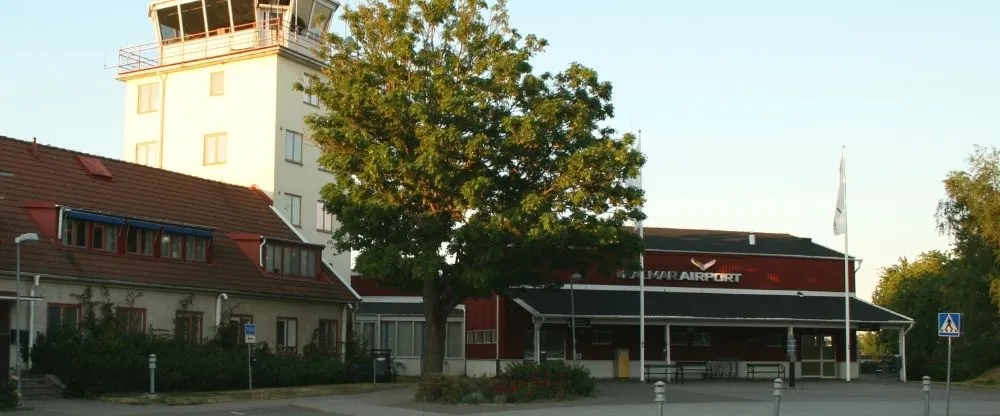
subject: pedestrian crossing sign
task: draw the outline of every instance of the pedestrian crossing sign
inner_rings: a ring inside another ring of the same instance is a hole
[[[961,333],[961,313],[938,313],[938,320],[939,336],[944,337],[959,337]]]

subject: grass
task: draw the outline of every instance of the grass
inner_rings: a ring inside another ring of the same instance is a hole
[[[959,384],[977,387],[996,387],[1000,386],[1000,367],[995,367],[974,378]]]
[[[401,380],[396,383],[381,383],[377,384],[367,383],[324,385],[292,387],[264,388],[254,389],[252,393],[245,390],[231,391],[168,393],[158,393],[155,397],[151,397],[147,394],[125,394],[100,397],[99,400],[114,403],[136,405],[191,405],[230,402],[238,401],[259,400],[289,399],[293,398],[353,394],[410,387],[415,386],[414,382],[407,380]]]

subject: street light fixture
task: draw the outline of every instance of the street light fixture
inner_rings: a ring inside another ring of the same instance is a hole
[[[571,317],[572,339],[572,360],[574,367],[577,365],[577,343],[576,336],[575,313],[575,298],[574,283],[582,279],[582,274],[578,272],[571,274],[570,278],[571,300]]]
[[[20,366],[21,356],[20,352],[21,342],[21,333],[19,316],[20,306],[20,276],[21,272],[20,268],[21,246],[24,245],[36,243],[40,241],[39,237],[37,233],[25,233],[16,237],[14,240],[16,251],[15,281],[16,303],[14,314],[14,325],[16,333],[15,362],[15,369],[17,396],[17,407],[22,407],[23,403],[21,399],[21,370]]]

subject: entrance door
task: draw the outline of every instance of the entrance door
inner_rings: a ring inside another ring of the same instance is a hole
[[[836,378],[836,360],[833,339],[832,335],[803,335],[801,341],[801,377],[828,378]]]

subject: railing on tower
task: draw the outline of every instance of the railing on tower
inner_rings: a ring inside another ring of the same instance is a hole
[[[113,67],[117,69],[119,75],[153,68],[262,49],[281,47],[287,48],[313,59],[317,59],[316,51],[323,45],[321,36],[300,27],[284,24],[278,18],[265,21],[237,26],[231,33],[227,27],[208,33],[195,34],[147,44],[123,48],[119,50],[118,61]]]

